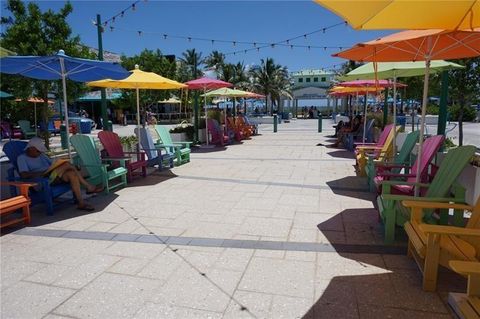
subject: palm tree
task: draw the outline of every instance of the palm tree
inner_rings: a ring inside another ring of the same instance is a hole
[[[279,106],[281,96],[288,94],[290,83],[287,68],[277,64],[276,65],[272,58],[267,58],[266,60],[262,59],[260,65],[253,66],[249,72],[252,79],[251,83],[255,91],[261,93],[266,96],[265,101],[267,107],[268,98],[269,99],[278,103]],[[271,110],[273,112],[273,104]]]
[[[196,78],[201,76],[202,75],[202,71],[200,70],[200,66],[204,63],[204,59],[202,57],[202,53],[198,52],[194,49],[187,49],[186,51],[182,53],[183,58],[179,60],[192,70],[191,71],[192,78]]]
[[[221,68],[225,63],[225,54],[222,53],[218,51],[215,50],[211,52],[209,56],[205,58],[205,65],[210,68],[212,68],[221,69]]]

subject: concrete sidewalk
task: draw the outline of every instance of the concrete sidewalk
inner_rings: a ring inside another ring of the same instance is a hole
[[[299,120],[279,125],[278,133],[273,134],[271,125],[261,125],[261,135],[239,144],[193,154],[191,163],[163,172],[152,172],[146,179],[137,179],[126,188],[109,195],[92,197],[88,201],[97,207],[97,212],[84,214],[67,204],[51,218],[36,209],[33,216],[33,225],[1,237],[1,318],[313,318],[451,318],[445,297],[449,291],[465,291],[465,281],[451,273],[441,272],[438,293],[424,293],[421,288],[421,276],[413,261],[405,256],[405,243],[401,240],[393,246],[384,246],[382,232],[365,180],[355,176],[353,155],[344,151],[314,145],[327,141],[325,135],[332,134],[331,125],[324,125],[324,134],[317,133],[316,120]]]

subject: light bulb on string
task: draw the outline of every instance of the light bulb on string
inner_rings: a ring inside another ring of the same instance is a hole
[[[275,48],[275,44],[273,42],[271,45],[271,48]]]
[[[133,12],[134,10],[135,12],[136,6],[135,8],[135,3],[133,3],[131,7]]]
[[[167,34],[163,34],[164,41],[165,40],[167,39]]]
[[[255,41],[253,44],[255,48],[257,44],[256,43]]]
[[[214,45],[214,40],[211,40],[212,45]]]
[[[112,17],[112,23],[115,23],[115,17]]]
[[[326,28],[323,28],[322,31],[324,34],[326,32]]]
[[[191,37],[186,38],[188,39],[188,42],[191,42],[192,38],[191,40]]]
[[[110,31],[113,32],[114,28],[113,26],[110,26]]]
[[[137,31],[139,36],[143,35],[142,34],[142,31]]]
[[[292,45],[290,45],[290,47],[293,51],[294,46]]]
[[[307,39],[307,35],[305,34],[303,35],[304,39]]]
[[[236,46],[236,41],[234,41],[232,42],[234,47]]]
[[[122,11],[120,16],[123,18],[124,16],[124,11]]]
[[[286,44],[289,44],[289,40],[286,40]]]

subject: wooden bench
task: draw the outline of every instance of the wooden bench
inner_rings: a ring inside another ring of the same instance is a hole
[[[17,210],[22,209],[22,215],[23,216],[11,219],[7,219],[4,223],[2,219],[2,221],[0,224],[0,228],[2,228],[24,222],[27,226],[31,220],[29,207],[31,202],[28,193],[29,187],[36,185],[31,183],[7,182],[0,182],[0,185],[10,186],[14,186],[18,187],[20,191],[20,195],[0,201],[0,217],[4,218],[6,216],[17,211]]]

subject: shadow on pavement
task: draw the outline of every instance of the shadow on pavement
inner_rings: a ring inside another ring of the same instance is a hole
[[[351,152],[343,149],[338,149],[340,150],[336,150],[328,152],[326,154],[332,157],[339,158],[354,159],[355,158],[354,153]]]
[[[224,151],[228,148],[224,146],[216,146],[212,148],[210,148],[192,147],[191,150],[192,153],[208,153]]]
[[[366,179],[361,177],[353,176],[349,176],[339,179],[330,181],[326,182],[326,183],[335,194],[375,202],[376,194],[370,192],[368,188]]]
[[[383,245],[383,226],[378,220],[376,209],[367,208],[365,209],[347,209],[327,220],[320,223],[316,226],[343,259],[331,260],[336,256],[331,256],[327,253],[319,255],[320,263],[320,275],[316,280],[317,300],[302,318],[310,319],[325,318],[452,318],[447,304],[448,292],[464,292],[466,288],[466,279],[444,268],[439,269],[437,292],[426,292],[422,290],[422,276],[414,261],[406,256],[406,236],[398,236],[397,242],[393,245]],[[328,277],[329,272],[336,273],[344,273],[344,276]]]

